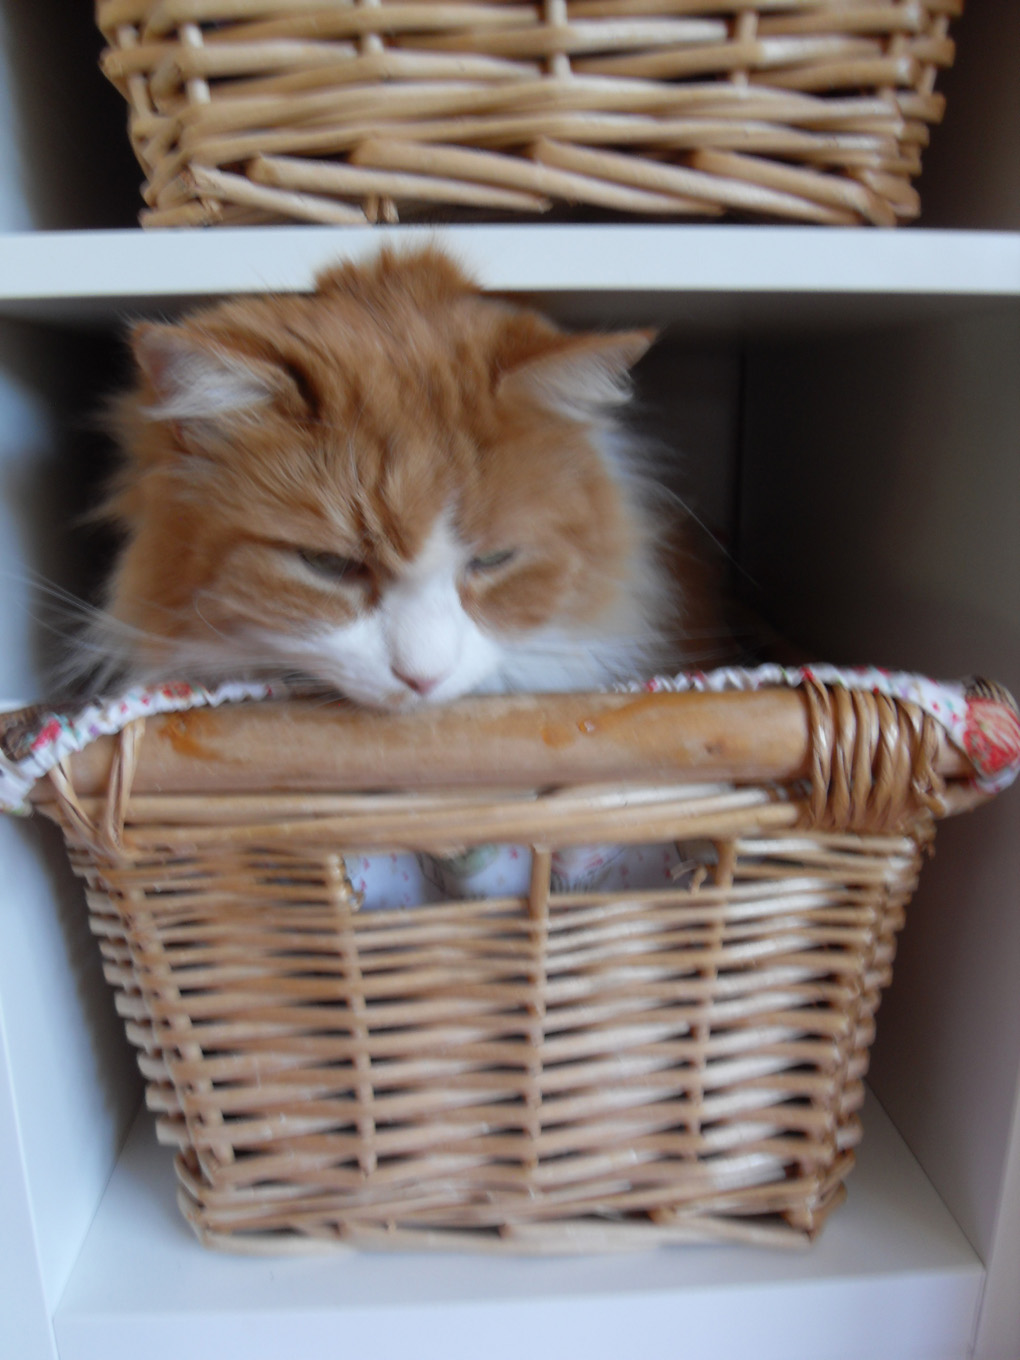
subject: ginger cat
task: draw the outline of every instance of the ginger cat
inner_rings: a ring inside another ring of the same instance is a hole
[[[465,693],[593,688],[649,673],[664,660],[664,639],[675,631],[673,588],[659,559],[659,526],[639,457],[617,422],[629,395],[629,370],[653,340],[651,333],[569,334],[532,310],[483,295],[446,254],[431,247],[329,270],[311,295],[246,297],[197,312],[176,325],[141,323],[132,334],[138,385],[117,404],[115,422],[125,461],[106,510],[125,535],[103,610],[90,626],[82,656],[103,655],[103,683],[270,675],[310,676],[358,703],[392,710],[447,701]]]

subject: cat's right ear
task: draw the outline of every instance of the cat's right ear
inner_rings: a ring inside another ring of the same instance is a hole
[[[237,417],[266,405],[279,389],[281,373],[271,364],[230,353],[211,339],[177,326],[141,322],[131,333],[131,348],[152,399],[142,408],[148,419],[178,423],[186,427],[222,427],[236,422]]]

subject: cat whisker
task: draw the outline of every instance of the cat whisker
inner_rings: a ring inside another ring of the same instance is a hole
[[[691,506],[690,502],[683,497],[672,487],[662,481],[658,488],[659,494],[683,512],[683,516],[692,523],[702,532],[732,569],[756,590],[760,590],[760,583],[742,564],[734,554]]]
[[[218,602],[215,595],[210,592],[199,592],[194,596],[193,605],[194,611],[207,629],[229,645],[231,638],[219,628],[211,622],[203,611],[203,602],[214,604]]]

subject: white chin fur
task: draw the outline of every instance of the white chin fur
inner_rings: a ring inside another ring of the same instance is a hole
[[[426,705],[443,704],[468,694],[560,692],[602,688],[620,679],[637,677],[645,668],[638,649],[611,639],[574,638],[549,633],[531,640],[506,639],[503,643],[480,632],[468,618],[468,629],[456,657],[429,653],[437,671],[443,666],[443,679],[426,693],[419,693],[396,679],[386,650],[373,644],[372,628],[362,626],[364,621],[281,648],[281,661],[320,680],[359,705],[388,710],[408,711]]]
[[[408,709],[426,704],[444,703],[480,689],[498,664],[499,650],[472,625],[472,630],[457,653],[430,651],[418,671],[402,671],[435,680],[430,689],[418,691],[396,678],[393,665],[385,648],[365,644],[364,630],[355,625],[350,629],[338,629],[319,638],[302,659],[301,668],[330,685],[358,704],[387,709]],[[356,632],[363,636],[351,637]]]

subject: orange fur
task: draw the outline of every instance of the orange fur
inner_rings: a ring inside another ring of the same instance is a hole
[[[647,656],[667,596],[650,549],[655,527],[632,471],[606,451],[628,368],[649,343],[649,335],[571,336],[534,312],[483,296],[446,255],[429,248],[406,256],[384,251],[368,265],[345,265],[320,277],[315,294],[238,299],[198,313],[174,327],[143,325],[133,334],[140,382],[118,407],[117,426],[126,459],[108,508],[127,536],[111,582],[107,610],[131,641],[120,648],[123,668],[132,675],[159,675],[228,665],[231,645],[247,632],[341,629],[373,610],[420,555],[444,515],[475,568],[462,572],[458,588],[463,609],[480,631],[509,649],[541,630],[632,644],[634,659]],[[359,568],[340,581],[321,581],[294,556],[302,551],[352,558]],[[486,556],[511,550],[514,560],[491,567]],[[258,663],[241,649],[236,670]]]

